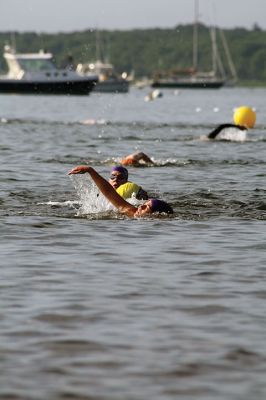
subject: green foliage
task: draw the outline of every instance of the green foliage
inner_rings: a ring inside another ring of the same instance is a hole
[[[7,43],[12,44],[11,39],[15,37],[17,52],[34,52],[44,49],[54,54],[57,65],[61,65],[64,59],[71,54],[76,63],[93,62],[96,58],[96,46],[97,36],[99,39],[100,57],[104,60],[114,64],[117,72],[126,71],[130,73],[134,71],[136,77],[150,76],[159,71],[188,68],[192,67],[192,57],[193,25],[179,25],[171,29],[138,29],[126,31],[89,30],[76,32],[49,34],[32,32],[20,33],[0,32],[0,49]],[[224,31],[236,69],[239,79],[243,83],[266,84],[266,51],[265,47],[266,37],[266,31],[262,30],[255,24],[252,30],[237,28]],[[200,70],[208,71],[212,62],[210,34],[209,28],[203,25],[199,25],[198,32],[199,50],[198,61]],[[219,51],[222,61],[226,61],[221,45],[221,41],[217,31],[217,38]],[[0,68],[3,72],[6,68],[2,56],[0,62]]]

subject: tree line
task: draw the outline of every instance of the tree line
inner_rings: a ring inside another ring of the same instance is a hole
[[[124,72],[133,73],[136,78],[146,77],[151,78],[155,73],[177,69],[183,69],[191,67],[193,62],[193,24],[179,25],[170,29],[161,29],[157,28],[151,29],[115,30],[97,30],[91,29],[66,33],[62,32],[52,34],[31,32],[0,32],[0,46],[2,50],[5,44],[15,44],[17,52],[35,52],[43,49],[53,53],[58,66],[62,65],[67,56],[71,55],[76,63],[94,62],[97,56],[104,60],[114,64],[116,71],[120,73]],[[253,29],[237,28],[223,30],[239,80],[239,84],[248,85],[266,85],[266,32],[255,24]],[[210,28],[200,23],[198,29],[198,66],[200,70],[208,71],[212,62],[212,56],[210,36]],[[222,48],[222,43],[217,29],[217,47],[226,70],[227,66],[226,56]],[[1,73],[6,70],[6,65],[1,55],[0,62]]]

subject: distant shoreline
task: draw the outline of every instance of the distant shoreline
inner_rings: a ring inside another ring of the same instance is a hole
[[[0,32],[0,46],[2,50],[5,44],[15,44],[18,52],[34,52],[45,49],[53,53],[58,66],[62,64],[66,56],[71,54],[77,63],[93,62],[97,58],[96,43],[96,35],[100,37],[99,53],[98,57],[107,60],[114,65],[118,73],[126,72],[138,79],[145,77],[151,78],[157,72],[189,68],[192,64],[192,50],[193,24],[186,24],[167,29],[158,28],[122,30],[99,30],[91,29],[80,31],[51,33],[23,32]],[[228,29],[223,30],[227,40],[232,58],[238,75],[238,81],[236,86],[257,87],[266,87],[265,49],[266,37],[266,31],[254,25],[253,29],[240,28]],[[200,70],[208,71],[212,63],[209,27],[199,23],[199,57],[198,61]],[[0,68],[2,74],[6,71],[5,63],[0,53]],[[221,47],[219,32],[217,29],[217,47]],[[221,60],[223,58],[221,50]]]

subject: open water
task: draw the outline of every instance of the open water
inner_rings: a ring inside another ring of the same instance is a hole
[[[0,272],[0,398],[7,400],[195,400],[264,400],[266,396],[266,253],[266,192],[265,183],[266,149],[266,90],[226,88],[220,90],[176,91],[163,91],[163,97],[150,102],[143,101],[148,89],[134,90],[122,95],[92,94],[86,97],[48,96],[0,96],[1,207],[0,216]],[[153,167],[129,168],[130,178],[151,193],[169,201],[176,213],[170,218],[127,219],[112,212],[84,213],[76,187],[85,188],[85,176],[70,178],[66,173],[77,164],[89,163],[107,178],[112,164],[135,150],[145,151],[156,162]],[[246,104],[257,109],[257,126],[244,137],[229,136],[229,140],[208,141],[203,137],[219,123],[232,122],[233,108]]]

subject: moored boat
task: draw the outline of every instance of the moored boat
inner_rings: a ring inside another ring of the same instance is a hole
[[[87,95],[93,90],[98,80],[97,75],[81,76],[75,71],[68,69],[61,69],[57,68],[53,61],[53,54],[41,50],[37,53],[16,53],[12,47],[6,45],[4,51],[3,55],[8,67],[8,74],[0,76],[0,93],[33,94],[48,94]]]
[[[228,66],[232,77],[229,79],[226,75],[224,66],[218,50],[216,34],[216,29],[213,25],[210,29],[212,62],[212,67],[210,71],[201,71],[198,67],[198,32],[199,0],[194,0],[195,19],[193,33],[193,67],[183,69],[177,68],[173,69],[170,71],[159,71],[154,76],[151,85],[154,88],[180,88],[203,89],[217,89],[230,84],[232,86],[237,80],[237,75],[225,36],[222,30],[219,30],[226,58],[228,62]]]
[[[168,74],[168,76],[163,76],[163,75],[155,77],[151,85],[154,88],[186,88],[197,89],[197,88],[201,89],[205,88],[208,89],[216,89],[221,87],[225,85],[225,80],[210,74],[199,74],[195,73],[190,75],[188,72],[187,76],[183,77],[179,75],[174,75]]]
[[[94,92],[107,93],[127,93],[129,90],[129,82],[125,73],[120,76],[114,70],[114,66],[109,63],[105,63],[99,60],[92,63],[78,64],[77,68],[77,72],[83,76],[89,76],[97,74],[98,78],[98,83],[95,85]]]

